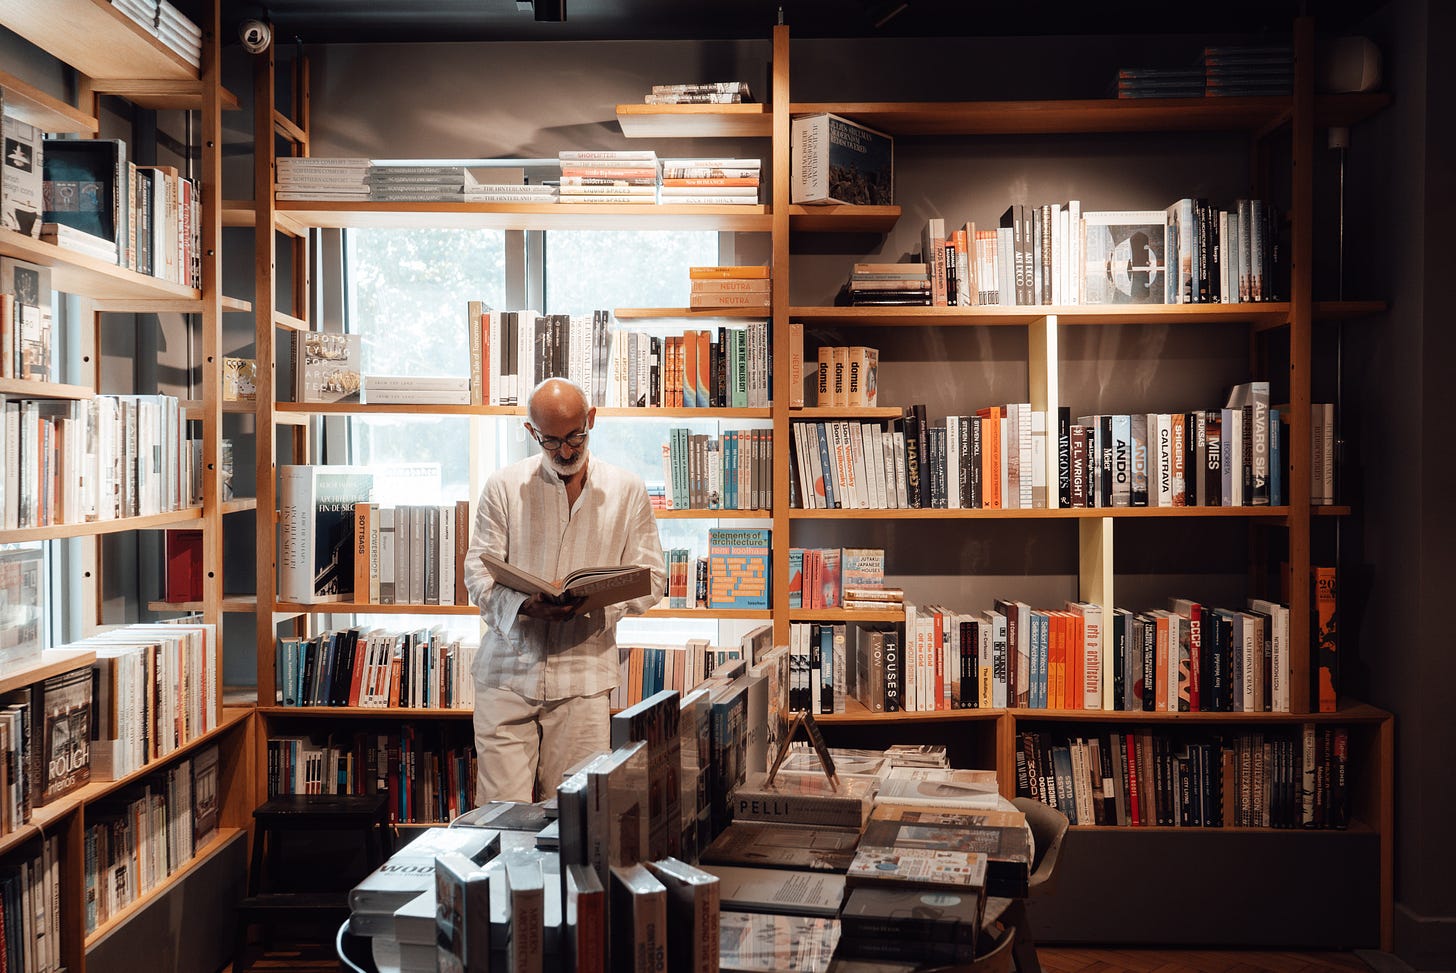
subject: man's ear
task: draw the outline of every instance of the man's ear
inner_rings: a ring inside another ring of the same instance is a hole
[[[595,406],[593,406],[588,410],[587,417],[586,426],[589,431],[593,428],[597,410]]]

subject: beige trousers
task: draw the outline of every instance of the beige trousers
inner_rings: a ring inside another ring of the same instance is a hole
[[[566,770],[592,754],[609,750],[609,693],[551,701],[531,701],[509,690],[477,688],[473,715],[478,771],[476,786],[477,806],[493,800],[532,801],[553,795]]]

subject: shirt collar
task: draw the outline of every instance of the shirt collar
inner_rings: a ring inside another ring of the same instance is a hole
[[[538,468],[538,476],[560,489],[565,490],[565,483],[550,465],[544,452],[538,452],[537,458]],[[583,482],[583,493],[591,486],[591,477],[592,469],[595,464],[589,460]]]

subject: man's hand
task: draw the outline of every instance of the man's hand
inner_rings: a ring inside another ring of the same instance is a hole
[[[576,598],[562,603],[545,597],[538,593],[530,596],[517,611],[519,615],[543,621],[564,621],[575,617],[577,609],[583,599]]]

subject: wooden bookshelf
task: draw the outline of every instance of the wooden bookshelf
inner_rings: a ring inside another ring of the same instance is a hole
[[[309,603],[300,603],[278,600],[274,602],[275,610],[296,615],[311,614],[393,614],[416,615],[479,615],[479,609],[473,605],[378,604],[348,601]]]
[[[93,398],[95,393],[91,388],[84,386],[9,378],[0,378],[0,394],[23,398],[81,400]]]
[[[752,308],[697,308],[676,307],[672,308],[618,308],[613,310],[613,316],[619,320],[649,320],[686,318],[691,319],[737,319],[764,320],[771,316],[770,309]]]
[[[276,204],[277,211],[302,226],[317,228],[456,228],[510,230],[541,229],[698,229],[746,232],[768,232],[771,225],[766,205],[741,205],[508,203],[281,201]]]
[[[668,509],[654,508],[654,514],[658,520],[730,520],[734,519],[757,520],[772,519],[773,510],[685,509]]]
[[[794,520],[955,520],[959,519],[1016,520],[1088,520],[1234,518],[1265,519],[1283,519],[1289,516],[1290,508],[1282,506],[1242,506],[1238,507],[1149,507],[1026,509],[916,508],[881,508],[791,509],[788,516]]]
[[[931,326],[936,327],[1009,326],[1024,327],[1051,319],[1062,325],[1204,325],[1213,324],[1278,326],[1287,322],[1290,311],[1288,303],[1256,304],[1146,305],[1101,306],[1089,305],[1059,306],[1009,306],[991,305],[967,308],[949,307],[790,307],[790,315],[794,320],[840,326]]]
[[[840,204],[819,205],[790,205],[789,210],[789,226],[792,231],[810,233],[886,234],[898,221],[901,214],[901,207],[892,205],[882,206],[860,206]]]
[[[3,91],[5,113],[22,122],[52,135],[71,134],[94,137],[100,128],[97,119],[8,73],[0,71],[0,87]]]
[[[202,519],[202,508],[190,507],[173,512],[136,517],[0,531],[0,544],[42,540],[105,535],[141,530],[159,529],[191,523]]]
[[[616,116],[623,135],[629,138],[678,138],[769,137],[772,133],[772,116],[766,104],[676,105],[617,104]]]
[[[789,608],[788,613],[791,622],[823,622],[892,623],[905,621],[905,611],[902,605],[881,610],[832,608],[817,609]]]
[[[136,915],[166,895],[188,875],[206,863],[225,848],[228,843],[244,835],[244,829],[220,826],[207,842],[196,850],[192,858],[174,872],[159,881],[153,888],[142,894],[86,936],[85,942],[88,949],[130,921]]]
[[[280,717],[353,719],[361,717],[398,720],[403,719],[468,720],[473,719],[473,710],[469,708],[383,707],[337,706],[294,706],[266,705],[257,707],[260,714],[271,717]]]
[[[50,268],[53,289],[85,297],[137,301],[199,301],[201,296],[195,289],[137,273],[128,269],[26,236],[14,230],[0,228],[0,254],[13,257]]]
[[[22,663],[0,666],[0,694],[8,693],[16,689],[41,682],[53,676],[79,668],[89,667],[96,657],[92,650],[47,649],[40,654],[39,658]]]
[[[643,613],[642,617],[655,618],[673,618],[727,620],[771,620],[773,614],[768,610],[746,609],[682,608],[656,607]]]
[[[29,0],[0,0],[0,23],[88,77],[98,79],[198,81],[200,72],[106,0],[48,0],[44,4]]]
[[[201,109],[206,90],[205,83],[199,79],[179,81],[151,80],[141,80],[129,78],[99,79],[92,86],[96,93],[121,97],[140,107],[156,110],[196,111]],[[219,93],[222,110],[235,111],[241,108],[237,96],[226,89],[220,89]]]

